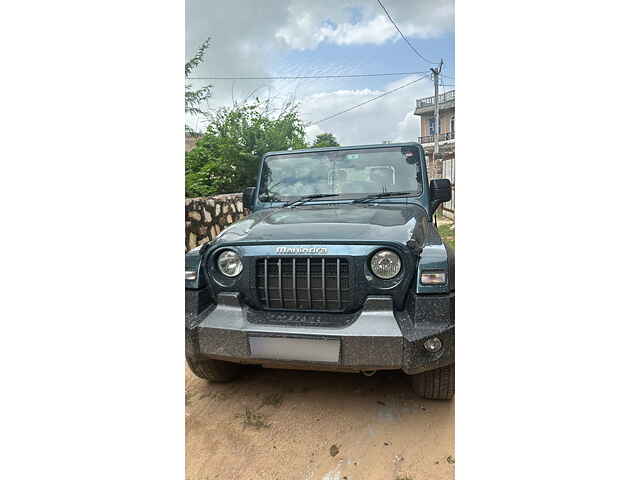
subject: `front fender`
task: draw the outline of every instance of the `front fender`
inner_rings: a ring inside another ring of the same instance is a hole
[[[454,291],[454,281],[455,283],[454,269],[455,257],[453,249],[443,242],[439,234],[433,224],[429,224],[427,236],[418,261],[416,280],[416,293],[421,294],[439,294],[448,293]],[[447,283],[443,285],[422,285],[420,281],[420,275],[422,271],[442,271],[447,272]]]

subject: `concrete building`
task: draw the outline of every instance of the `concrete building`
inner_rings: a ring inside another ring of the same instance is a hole
[[[452,219],[455,219],[455,89],[441,94],[438,99],[439,107],[440,132],[439,139],[439,154],[434,157],[433,153],[434,149],[436,127],[435,126],[435,96],[423,98],[416,100],[416,106],[415,115],[420,116],[420,135],[417,141],[422,144],[428,157],[427,165],[429,178],[446,178],[450,180],[452,185],[452,199],[441,206],[443,215]]]
[[[455,152],[455,89],[439,95],[439,103],[440,135],[439,137],[440,153],[451,153]],[[424,147],[426,152],[431,153],[433,150],[435,139],[435,119],[434,115],[435,107],[435,96],[416,99],[416,107],[415,114],[421,117],[420,127],[420,135],[417,140]]]

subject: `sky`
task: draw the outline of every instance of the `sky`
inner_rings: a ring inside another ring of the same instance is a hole
[[[220,2],[212,0],[186,0],[186,35],[185,56],[189,59],[208,36],[212,39],[204,61],[192,76],[285,76],[409,72],[428,72],[434,65],[423,60],[404,42],[376,0],[239,0]],[[293,99],[298,103],[303,121],[312,123],[419,78],[422,74],[346,79],[266,80],[190,80],[194,87],[213,84],[213,94],[207,105],[210,110],[257,97],[278,102]],[[307,127],[308,140],[323,132],[333,133],[341,145],[410,141],[416,141],[419,134],[419,118],[413,114],[416,99],[433,95],[433,81],[428,77],[338,117]],[[432,63],[444,59],[443,77],[444,91],[454,89],[454,0],[381,0],[402,32],[421,55]],[[206,126],[203,118],[190,118],[187,123],[202,129]]]

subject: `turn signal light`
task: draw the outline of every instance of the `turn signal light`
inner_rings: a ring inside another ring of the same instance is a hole
[[[446,273],[444,272],[422,271],[420,279],[422,285],[441,285],[446,283]]]

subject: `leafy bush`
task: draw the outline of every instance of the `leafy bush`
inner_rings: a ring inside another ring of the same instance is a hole
[[[218,110],[206,132],[191,151],[186,153],[185,189],[187,197],[193,197],[238,192],[249,186],[255,185],[260,160],[264,153],[271,151],[305,148],[305,130],[296,105],[287,103],[275,116],[270,110],[269,104],[257,102],[250,105],[237,105],[232,108],[222,108]]]
[[[185,115],[202,115],[206,116],[207,114],[201,107],[202,103],[207,101],[211,97],[213,85],[207,85],[198,89],[194,89],[191,83],[185,83]],[[200,46],[197,52],[185,65],[185,79],[188,80],[193,71],[203,62],[205,54],[210,45],[210,38],[207,38],[205,42]],[[196,133],[192,127],[185,124],[185,133],[195,137]]]
[[[323,133],[318,135],[317,135],[312,147],[329,147],[340,146],[335,137],[332,133]]]

